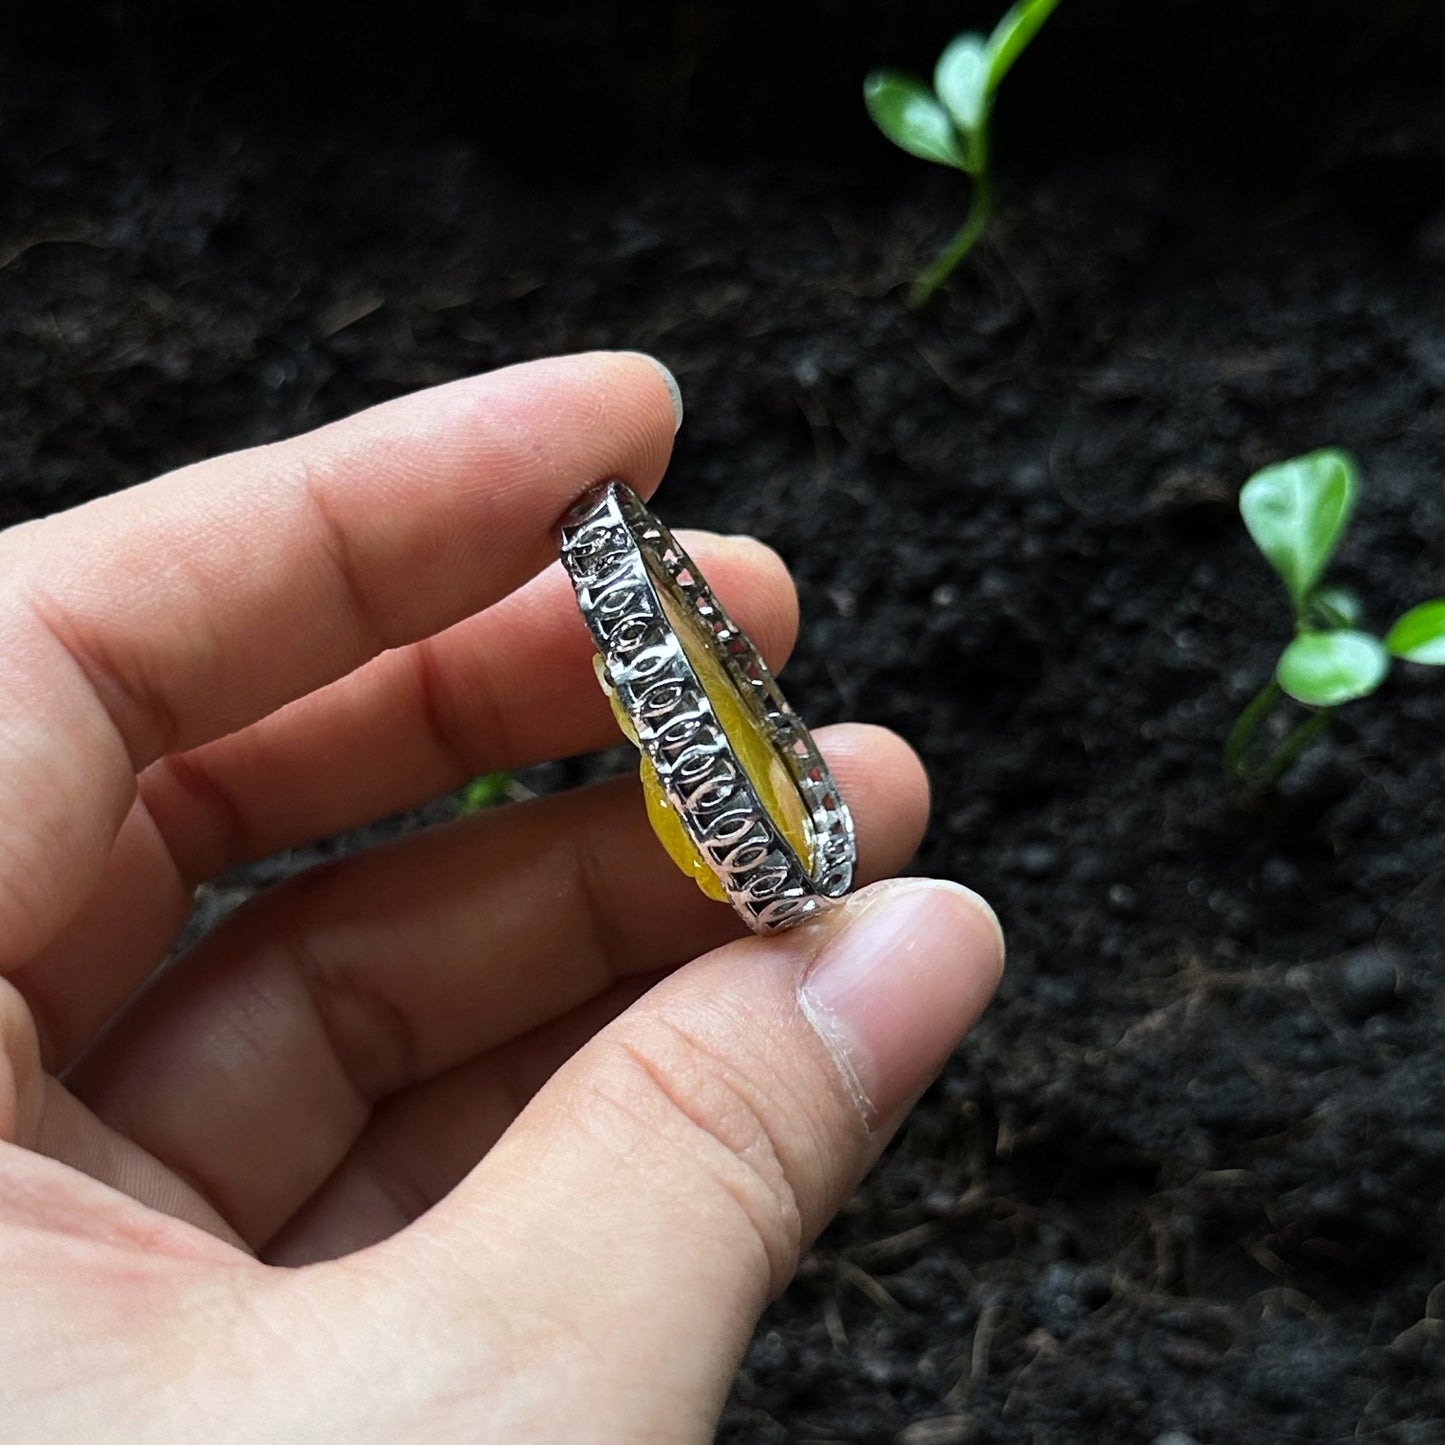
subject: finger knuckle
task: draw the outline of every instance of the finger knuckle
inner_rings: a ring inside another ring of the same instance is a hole
[[[196,696],[220,697],[227,666],[225,649],[204,607],[197,604],[208,583],[203,572],[182,556],[168,562],[169,608],[142,617],[122,606],[98,606],[86,596],[68,595],[64,588],[54,594],[36,579],[26,597],[37,628],[77,672],[124,747],[132,767],[138,769],[179,746],[187,730],[175,693],[175,659],[184,655]]]

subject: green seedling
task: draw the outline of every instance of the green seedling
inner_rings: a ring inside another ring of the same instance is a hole
[[[974,32],[961,33],[946,48],[936,64],[932,88],[913,76],[890,70],[873,70],[863,82],[867,110],[884,135],[907,153],[964,172],[972,181],[971,204],[963,225],[910,289],[908,300],[913,309],[921,308],[973,248],[988,226],[995,204],[990,127],[994,101],[1001,82],[1060,0],[1020,0],[1004,16],[989,36]]]
[[[1382,639],[1362,628],[1363,606],[1353,591],[1323,581],[1326,569],[1349,524],[1359,493],[1359,467],[1347,452],[1326,448],[1261,470],[1248,480],[1240,494],[1240,512],[1251,537],[1284,583],[1293,612],[1295,636],[1281,654],[1273,678],[1245,708],[1230,733],[1225,750],[1226,765],[1237,779],[1260,787],[1277,781],[1311,742],[1325,730],[1340,705],[1371,695],[1381,686],[1395,660],[1445,667],[1445,597],[1424,602],[1401,616]],[[1254,744],[1264,724],[1287,697],[1312,709],[1311,714],[1260,758]]]
[[[477,813],[507,800],[512,782],[511,773],[496,773],[476,777],[463,789],[457,807],[458,813],[464,815]]]

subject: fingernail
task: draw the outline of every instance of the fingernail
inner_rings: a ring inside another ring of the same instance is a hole
[[[675,420],[674,435],[680,428],[684,415],[684,407],[680,387],[671,370],[654,356],[639,350],[623,353],[636,356],[648,362],[656,369],[667,388],[672,402]]]
[[[1004,944],[998,920],[983,899],[957,883],[906,878],[875,885],[856,894],[835,917],[834,930],[800,984],[799,1006],[832,1054],[867,1123],[886,1118],[928,1084],[990,1000],[1002,971]]]

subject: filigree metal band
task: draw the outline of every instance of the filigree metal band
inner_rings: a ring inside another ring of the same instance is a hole
[[[560,526],[561,557],[619,703],[636,727],[640,748],[656,769],[667,797],[737,912],[754,931],[765,934],[795,925],[841,898],[851,887],[857,850],[852,817],[805,725],[790,707],[752,643],[728,616],[687,554],[625,484],[612,480],[585,496]],[[700,630],[794,782],[808,814],[814,865],[809,869],[766,808],[718,719],[663,605],[663,588],[675,608],[698,618]]]

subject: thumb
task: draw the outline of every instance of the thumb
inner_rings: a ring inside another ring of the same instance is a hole
[[[984,1008],[1001,974],[1003,946],[999,924],[982,900],[956,884],[910,879],[875,885],[813,923],[771,939],[747,938],[705,956],[670,976],[590,1041],[543,1089],[464,1184],[392,1243],[450,1329],[479,1338],[477,1315],[504,1312],[513,1346],[533,1353],[527,1364],[563,1386],[550,1395],[548,1409],[578,1407],[578,1439],[708,1439],[761,1309],[788,1283],[804,1250],[872,1164],[912,1103]]]

